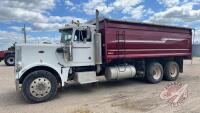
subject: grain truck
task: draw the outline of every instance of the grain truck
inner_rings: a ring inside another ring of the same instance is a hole
[[[190,28],[170,26],[145,23],[115,20],[106,18],[100,20],[98,17],[99,13],[96,10],[96,23],[89,23],[81,24],[78,22],[72,22],[72,24],[64,25],[66,26],[58,31],[61,33],[61,40],[59,44],[26,44],[16,45],[15,50],[15,67],[16,87],[22,94],[26,100],[33,102],[43,102],[51,99],[55,97],[58,89],[72,82],[75,82],[81,84],[85,84],[98,82],[97,76],[104,76],[107,81],[138,77],[138,78],[142,78],[148,82],[155,84],[161,82],[163,79],[173,81],[178,78],[179,74],[183,72],[183,59],[191,59],[192,47],[192,29]]]

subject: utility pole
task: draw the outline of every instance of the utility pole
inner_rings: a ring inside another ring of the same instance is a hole
[[[22,30],[24,34],[24,43],[26,43],[26,27],[24,23],[24,28],[23,26]]]

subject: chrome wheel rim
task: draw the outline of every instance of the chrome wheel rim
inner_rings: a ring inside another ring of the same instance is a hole
[[[33,81],[32,82],[30,85],[30,92],[32,96],[39,98],[44,97],[50,93],[51,87],[51,82],[46,78],[40,77],[42,78],[38,78]]]
[[[9,57],[7,60],[8,63],[10,64],[14,64],[14,57]]]
[[[171,77],[176,77],[176,76],[178,72],[175,65],[171,65],[173,66],[170,66],[169,71]]]
[[[161,75],[161,71],[159,67],[156,67],[153,71],[153,78],[157,80],[160,79]]]

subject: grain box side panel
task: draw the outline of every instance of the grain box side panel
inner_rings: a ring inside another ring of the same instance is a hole
[[[137,30],[133,24],[131,29],[129,24],[129,28],[128,29],[126,24],[123,24],[116,26],[116,24],[112,25],[114,23],[106,23],[105,32],[105,45],[104,58],[106,62],[113,61],[111,60],[117,59],[142,58],[146,58],[167,57],[187,57],[191,56],[191,35],[190,30],[173,28],[174,30],[168,29],[170,28],[165,28],[163,29],[159,27],[159,29],[154,27],[153,25],[151,30],[151,26],[137,26]],[[117,34],[117,32],[121,33],[125,32],[125,40],[119,40],[116,38]],[[125,43],[125,47],[121,46],[120,47],[119,49],[119,45],[123,45],[123,43]]]

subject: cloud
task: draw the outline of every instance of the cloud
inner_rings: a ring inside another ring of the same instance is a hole
[[[72,10],[70,11],[75,11],[76,9],[76,11],[80,9],[80,4],[74,4],[72,1],[68,0],[63,1],[65,2],[65,4],[66,8]]]
[[[123,17],[127,17],[129,19],[134,19],[138,20],[142,18],[142,16],[151,14],[153,13],[152,9],[145,9],[144,5],[142,5],[143,1],[144,0],[114,0],[113,2],[109,2],[105,0],[89,0],[85,2],[79,4],[75,4],[71,1],[70,0],[66,0],[65,3],[65,4],[67,8],[72,10],[73,9],[79,9],[83,12],[88,15],[95,15],[95,10],[97,9],[99,10],[101,15],[103,15],[110,16],[108,15],[112,12],[119,12],[121,14],[130,15],[130,17],[126,16]]]
[[[24,41],[24,36],[22,32],[12,32],[0,30],[0,50],[5,50],[9,47],[13,45],[12,44],[16,42],[19,43],[23,43]],[[34,37],[30,35],[27,35],[27,43],[40,43],[45,42],[58,43],[60,39],[60,37],[58,36],[54,37],[40,36]]]
[[[70,22],[73,20],[78,20],[82,22],[83,22],[87,21],[84,19],[71,16],[52,16],[48,14],[48,11],[53,9],[54,8],[56,4],[55,0],[12,0],[3,0],[1,1],[0,2],[0,22],[3,21],[13,21],[24,22],[24,21],[28,22],[33,25],[30,28],[30,30],[39,31],[44,30],[42,31],[54,30],[54,31],[63,26],[65,26],[63,25]],[[66,4],[70,6],[71,6],[74,4],[68,0],[66,0],[65,3]],[[12,26],[12,29],[17,30],[19,29],[17,28]]]
[[[91,0],[87,2],[82,4],[83,6],[83,10],[86,14],[93,15],[95,14],[95,10],[97,9],[101,12],[99,13],[106,14],[110,13],[113,9],[113,7],[110,7],[110,6],[106,4],[106,0]]]
[[[112,12],[120,11],[120,13],[131,15],[131,18],[135,19],[139,19],[143,16],[141,15],[145,15],[150,13],[149,11],[151,10],[145,10],[144,6],[140,4],[144,1],[142,0],[116,0],[113,2],[109,3],[105,0],[89,0],[91,1],[87,1],[87,2],[82,4],[82,9],[85,13],[89,15],[93,15],[95,14],[95,10],[97,9],[99,10],[101,14],[106,15],[107,15]]]
[[[144,17],[144,15],[146,11],[147,10],[145,10],[143,5],[141,5],[135,8],[132,8],[122,11],[126,14],[130,14],[133,19],[140,19],[143,15]]]
[[[13,46],[12,45],[15,41],[22,42],[23,38],[23,35],[15,32],[9,32],[0,30],[0,50],[7,49],[9,46]]]
[[[43,40],[50,40],[59,39],[61,38],[56,38],[49,35],[48,37],[46,36],[41,36],[37,35],[40,31],[46,32],[48,31],[52,34],[57,31],[60,27],[65,26],[63,25],[70,22],[73,20],[79,20],[80,22],[84,22],[87,20],[80,18],[79,18],[72,16],[55,16],[57,15],[52,16],[50,12],[51,11],[55,8],[57,0],[1,0],[0,3],[0,22],[4,23],[5,22],[13,22],[13,23],[17,22],[22,23],[27,23],[27,24],[26,28],[27,32],[35,32],[30,34],[35,34],[35,35],[29,35],[27,36],[28,42],[39,42]],[[23,34],[21,28],[24,26],[10,25],[12,26],[7,25],[9,26],[8,28],[14,32],[0,30],[0,48],[6,48],[10,46],[14,42],[17,40],[19,42],[23,42]],[[73,3],[67,0],[66,0],[64,4],[71,6],[73,5]]]
[[[159,4],[166,6],[164,7],[171,7],[179,5],[180,1],[178,0],[156,0],[160,3]]]
[[[135,6],[143,2],[141,1],[143,0],[115,0],[112,5],[114,7],[117,9],[124,10],[129,10],[133,8]]]
[[[33,23],[32,30],[35,31],[56,31],[61,28],[64,27],[65,24],[69,23],[73,20],[74,21],[80,21],[82,23],[86,22],[87,20],[84,19],[71,16],[50,16],[49,15],[48,22],[41,22]]]
[[[82,23],[86,22],[87,20],[82,18],[78,18],[73,16],[49,16],[49,20],[47,21],[52,22],[59,22],[64,23],[62,22],[68,23],[72,21],[72,20],[77,21],[78,20]]]
[[[65,5],[68,6],[73,6],[74,4],[69,0],[65,0]]]
[[[65,25],[58,23],[33,23],[33,28],[31,29],[38,31],[53,31],[57,30],[63,26]]]
[[[145,10],[143,5],[138,5],[140,4],[144,1],[142,0],[114,0],[116,1],[112,3],[111,6],[112,6],[117,10],[121,10],[122,12],[122,13],[131,15],[131,18],[136,19],[140,19],[144,13],[147,11]]]
[[[53,0],[19,0],[1,0],[0,3],[0,21],[28,21],[33,22],[37,21],[41,22],[45,22],[47,21],[43,13],[46,13],[47,10],[52,10],[55,5],[55,1]]]
[[[26,31],[32,32],[43,31],[59,31],[57,30],[61,28],[64,27],[65,24],[69,23],[73,20],[74,21],[79,21],[80,23],[84,23],[88,20],[84,19],[71,16],[49,16],[48,20],[46,21],[48,22],[36,22],[31,24],[33,25],[26,26]],[[24,26],[12,26],[9,28],[15,31],[22,31],[22,27]]]
[[[39,12],[30,11],[19,8],[12,8],[6,7],[8,8],[2,7],[0,7],[0,21],[21,21],[21,22],[23,21],[36,22],[36,21],[45,22],[47,21],[45,17]]]
[[[200,10],[198,9],[194,9],[194,6],[199,5],[200,5],[200,3],[193,3],[189,2],[189,3],[182,4],[181,6],[177,6],[169,8],[168,8],[164,11],[159,12],[154,14],[153,16],[148,19],[148,21],[155,22],[155,23],[170,24],[177,24],[178,22],[182,22],[190,24],[192,22],[198,21],[200,17]]]
[[[25,26],[11,26],[10,28],[13,30],[18,32],[22,32],[22,28]],[[26,27],[26,31],[28,31],[28,32],[32,31],[32,28],[30,27]]]

